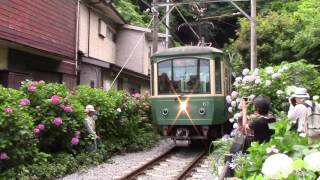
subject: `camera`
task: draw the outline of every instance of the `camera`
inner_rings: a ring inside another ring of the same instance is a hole
[[[242,97],[242,99],[246,102],[248,102],[248,97]]]

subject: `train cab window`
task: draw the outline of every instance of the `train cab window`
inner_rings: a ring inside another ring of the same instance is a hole
[[[170,59],[169,61],[165,61],[158,64],[158,81],[159,85],[158,88],[159,94],[169,94],[170,92],[170,87],[172,75],[172,62]]]
[[[222,94],[222,88],[221,73],[222,73],[221,68],[221,59],[219,58],[218,57],[215,61],[215,93],[218,94]]]
[[[164,61],[159,63],[158,68],[158,80],[159,84],[158,89],[159,94],[164,94],[185,93],[190,93],[197,94],[210,93],[210,83],[209,78],[210,80],[209,62],[208,60],[198,59],[176,59]]]

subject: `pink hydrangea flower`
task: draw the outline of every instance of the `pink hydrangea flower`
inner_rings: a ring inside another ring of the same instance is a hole
[[[37,83],[41,84],[45,84],[45,81],[43,80],[41,80]]]
[[[71,142],[73,145],[77,145],[79,143],[79,139],[77,137],[73,137],[71,141]]]
[[[51,104],[55,105],[59,104],[60,100],[60,97],[56,95],[53,95],[51,98]]]
[[[65,108],[65,105],[64,104],[60,104],[60,108],[63,109]]]
[[[8,160],[9,158],[9,157],[5,152],[1,152],[0,155],[0,160]]]
[[[77,129],[74,133],[75,136],[78,137],[80,136],[81,132],[78,130]]]
[[[61,118],[59,117],[55,117],[52,122],[54,125],[59,126],[63,123]]]
[[[12,108],[8,107],[4,109],[4,112],[8,113],[12,113],[13,112]]]
[[[35,87],[37,86],[31,85],[28,86],[28,91],[31,92],[35,92],[37,88]]]
[[[133,93],[133,97],[138,98],[142,97],[141,96],[139,93],[135,93],[134,95]]]
[[[30,100],[26,98],[20,100],[20,105],[29,105],[30,104]]]
[[[35,135],[39,135],[40,133],[40,129],[36,128],[35,129],[34,127],[33,132]]]
[[[64,102],[68,102],[68,98],[66,96],[64,99]]]
[[[45,127],[46,126],[42,123],[41,123],[37,125],[37,127],[39,130],[43,130]]]
[[[65,112],[69,112],[69,113],[73,111],[72,107],[70,106],[65,106],[64,109]]]

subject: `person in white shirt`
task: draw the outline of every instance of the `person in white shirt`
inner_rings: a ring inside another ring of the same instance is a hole
[[[307,103],[307,101],[310,97],[305,88],[298,88],[294,91],[296,92],[289,98],[290,108],[288,112],[288,117],[292,124],[296,125],[297,127],[297,129],[296,129],[298,133],[305,133],[306,129],[305,125],[306,123],[306,119],[312,112],[312,108],[310,105],[310,103]]]
[[[92,144],[89,145],[88,150],[91,152],[95,152],[97,149],[97,141],[96,141],[99,137],[96,133],[96,126],[95,121],[97,118],[96,114],[95,116],[95,111],[94,106],[90,105],[87,105],[85,111],[87,114],[87,115],[84,121],[84,125],[86,128],[89,134],[89,137],[93,140]]]

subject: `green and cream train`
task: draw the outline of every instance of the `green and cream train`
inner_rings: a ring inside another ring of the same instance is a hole
[[[156,53],[152,56],[151,61],[152,74],[151,79],[152,93],[151,102],[153,122],[159,126],[164,136],[170,137],[176,140],[190,140],[209,139],[220,136],[223,131],[223,126],[227,121],[227,113],[225,97],[231,91],[231,72],[229,64],[221,50],[210,47],[202,47],[191,46],[187,47],[170,48]]]

